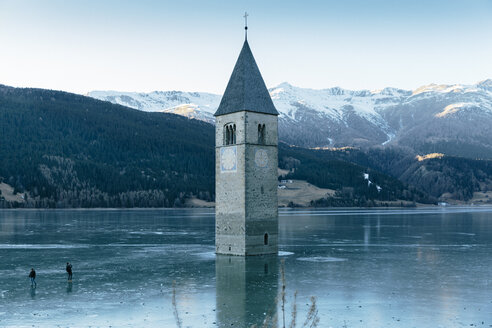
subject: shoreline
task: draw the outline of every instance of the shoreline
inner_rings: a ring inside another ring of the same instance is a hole
[[[421,209],[430,208],[435,209],[440,208],[444,209],[449,208],[492,208],[492,204],[451,204],[444,206],[429,204],[417,204],[417,206],[379,206],[357,207],[323,207],[301,206],[290,207],[286,206],[279,206],[278,209],[281,210],[287,209],[292,210],[304,210],[335,209],[339,210],[343,209],[350,210],[359,209],[363,210],[374,209]],[[0,208],[0,211],[90,211],[94,210],[99,211],[134,211],[157,210],[179,210],[202,209],[213,209],[216,207],[152,207],[114,208],[116,207],[108,208],[97,207],[91,208],[26,208],[18,207],[16,208]]]

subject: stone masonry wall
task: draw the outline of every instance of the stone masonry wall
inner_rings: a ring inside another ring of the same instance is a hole
[[[245,251],[245,180],[243,173],[245,169],[245,162],[244,155],[245,151],[244,138],[244,113],[239,112],[217,117],[216,126],[216,252],[222,254],[244,255]],[[237,167],[236,172],[221,172],[220,151],[224,147],[236,147],[237,153]],[[236,124],[236,145],[224,145],[223,131],[225,124]]]
[[[278,159],[278,121],[276,116],[250,112],[246,113],[246,140],[248,144],[246,148],[245,161],[249,164],[245,166],[246,185],[246,249],[248,255],[277,253],[278,249],[278,202],[277,195],[278,181],[277,177]],[[268,160],[266,166],[262,167],[257,164],[255,160],[256,153],[260,150],[266,152]],[[265,124],[265,144],[259,144],[258,142],[258,124]],[[264,244],[265,234],[268,234],[268,245]]]
[[[277,253],[278,247],[278,205],[277,201],[278,133],[277,116],[243,111],[220,116],[217,117],[216,126],[216,252],[220,254],[245,255],[252,255]],[[222,147],[236,147],[237,153],[237,168],[235,172],[221,172],[220,153]],[[223,145],[224,140],[223,133],[224,126],[231,123],[236,125],[236,145]],[[267,164],[259,167],[255,162],[256,152],[261,149],[266,154]],[[258,141],[258,124],[265,124],[265,143],[260,145]],[[264,245],[266,232],[268,236],[268,245]]]

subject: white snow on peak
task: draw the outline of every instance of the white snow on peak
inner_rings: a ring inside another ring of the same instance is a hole
[[[111,91],[93,91],[88,93],[88,96],[98,99],[108,101],[132,108],[150,112],[161,111],[169,111],[180,106],[194,104],[197,109],[213,114],[217,108],[220,102],[221,96],[209,93],[195,92],[169,91],[156,91],[148,93],[125,92]]]
[[[443,84],[439,85],[437,84],[433,84],[425,85],[414,90],[412,96],[429,93],[430,97],[431,96],[437,93],[439,94],[456,93],[468,93],[481,92],[479,90],[492,91],[492,80],[486,80],[473,85],[457,84],[451,85],[447,85]]]
[[[481,103],[473,102],[462,102],[458,103],[454,103],[446,106],[443,111],[436,114],[435,117],[440,118],[453,114],[463,109],[481,107]]]
[[[408,96],[412,93],[406,90],[395,88],[389,87],[385,87],[387,88],[376,90],[371,90],[371,94],[380,94],[385,96],[398,97],[403,97]]]
[[[281,118],[297,121],[301,120],[304,114],[309,112],[314,114],[321,120],[327,119],[344,123],[352,114],[364,118],[381,128],[388,136],[386,143],[392,140],[395,135],[384,118],[380,114],[387,108],[412,101],[436,96],[443,97],[450,95],[457,95],[449,106],[435,117],[443,117],[464,108],[472,106],[483,108],[492,111],[492,105],[490,99],[492,95],[492,80],[488,79],[473,85],[447,85],[429,84],[411,91],[388,87],[380,90],[360,90],[354,91],[336,87],[324,89],[314,89],[297,87],[285,82],[268,90]],[[199,92],[165,91],[157,91],[146,93],[107,91],[92,91],[86,95],[94,98],[145,111],[156,112],[169,112],[214,123],[213,115],[220,103],[221,95]],[[482,97],[478,94],[486,95]]]
[[[175,114],[185,116],[192,119],[196,119],[212,123],[216,122],[212,112],[209,111],[210,107],[206,107],[206,110],[201,110],[201,107],[199,105],[190,103],[192,104],[186,104],[180,105],[162,110],[162,112]]]
[[[435,115],[435,117],[439,117],[438,118],[447,116],[454,113],[458,112],[459,110],[468,105],[465,103],[454,103],[456,104],[451,104],[445,107],[443,111]]]
[[[483,90],[487,92],[492,93],[492,79],[488,79],[477,83],[476,87],[479,89]]]
[[[428,93],[430,92],[434,93],[438,92],[438,93],[459,92],[463,90],[463,89],[461,85],[443,85],[431,84],[429,85],[423,86],[413,91],[412,95],[416,95],[424,93]]]
[[[367,90],[355,91],[348,90],[338,87],[318,90],[314,89],[296,87],[284,82],[277,86],[269,89],[273,101],[281,116],[285,115],[293,120],[297,120],[299,110],[306,108],[314,110],[335,120],[343,120],[344,116],[350,112],[365,118],[378,125],[384,125],[384,121],[378,112],[378,109],[397,103],[405,91],[392,88],[387,88],[377,91],[371,91]]]

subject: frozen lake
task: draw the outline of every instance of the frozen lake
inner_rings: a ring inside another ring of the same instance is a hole
[[[304,323],[310,296],[316,296],[320,320],[319,327],[492,327],[492,208],[470,208],[391,209],[358,210],[348,209],[318,210],[280,210],[280,256],[245,258],[214,255],[214,211],[206,209],[159,210],[0,210],[0,327],[173,327],[172,285],[175,280],[178,312],[184,327],[245,327],[255,323],[260,326],[266,314],[274,315],[280,308],[275,305],[275,299],[281,288],[279,277],[280,260],[284,260],[287,291],[286,317],[290,318],[294,292],[297,291],[298,327]],[[73,263],[73,283],[68,284],[64,268],[67,260]],[[37,270],[37,288],[31,289],[28,276],[31,266]]]

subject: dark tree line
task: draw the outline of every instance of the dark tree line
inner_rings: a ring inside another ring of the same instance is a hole
[[[319,187],[333,189],[337,191],[334,196],[314,202],[313,205],[326,206],[374,206],[376,201],[382,202],[405,201],[411,202],[430,203],[436,202],[434,198],[414,187],[405,184],[393,177],[367,166],[360,165],[348,160],[349,152],[356,152],[354,156],[364,159],[367,155],[355,149],[333,150],[314,150],[288,146],[280,143],[279,150],[279,166],[290,171],[284,178],[305,180]],[[368,174],[369,180],[365,178],[364,174]]]
[[[211,125],[172,114],[142,112],[81,96],[63,92],[37,89],[23,89],[0,86],[0,176],[18,192],[27,192],[27,198],[23,207],[169,207],[182,205],[185,198],[194,195],[210,202],[214,196],[214,163],[213,150],[214,130]],[[20,206],[2,201],[1,206]]]
[[[13,88],[0,85],[0,180],[14,187],[14,193],[25,193],[24,203],[7,202],[0,193],[0,207],[176,207],[183,206],[187,197],[194,196],[207,201],[214,201],[215,183],[214,127],[210,124],[171,114],[144,112],[78,95],[50,90]],[[335,197],[326,198],[312,204],[323,206],[371,206],[376,201],[380,203],[402,200],[409,202],[433,203],[444,193],[449,193],[456,199],[469,200],[474,192],[492,190],[492,161],[447,157],[417,161],[413,152],[400,148],[374,148],[364,151],[353,148],[330,150],[306,149],[279,144],[279,166],[290,171],[286,178],[305,180],[317,186],[337,190]],[[370,184],[364,178],[363,173],[369,174]]]

